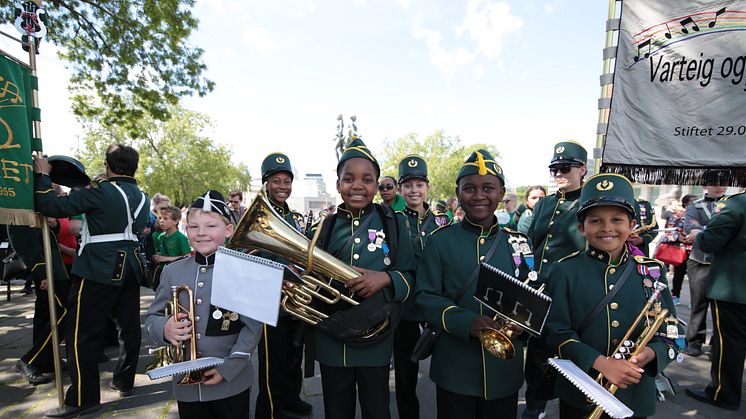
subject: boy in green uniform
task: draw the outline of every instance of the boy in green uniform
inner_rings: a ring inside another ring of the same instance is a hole
[[[477,286],[476,275],[479,262],[484,262],[506,272],[520,271],[520,278],[536,278],[535,272],[529,272],[533,259],[527,237],[517,232],[501,229],[494,213],[505,192],[503,171],[487,150],[477,150],[470,155],[461,168],[456,179],[456,195],[466,215],[462,221],[436,230],[429,238],[417,267],[416,305],[424,320],[443,331],[433,345],[429,376],[437,384],[437,400],[438,418],[516,418],[518,393],[523,383],[523,339],[511,339],[515,349],[515,358],[508,360],[501,360],[485,352],[478,338],[480,332],[487,328],[501,328],[491,316],[491,312],[473,298]]]
[[[302,386],[302,376],[301,365],[303,354],[303,345],[295,345],[293,341],[303,323],[281,310],[276,327],[264,325],[261,341],[259,345],[259,371],[258,378],[259,390],[256,404],[255,419],[278,419],[286,417],[286,413],[304,416],[311,414],[312,406],[300,398],[299,394]],[[272,207],[285,221],[299,231],[303,218],[300,213],[290,210],[286,200],[291,196],[294,177],[289,157],[282,153],[270,153],[262,162],[262,181],[266,186],[266,193]],[[260,252],[258,256],[289,265],[290,261],[268,252]]]
[[[739,410],[742,394],[742,380],[746,350],[746,277],[743,272],[743,262],[746,257],[746,195],[742,192],[716,203],[715,214],[701,233],[697,235],[696,241],[702,251],[713,253],[707,286],[707,297],[712,300],[713,322],[711,381],[704,390],[694,389],[686,389],[687,395],[703,402],[734,411]]]
[[[639,199],[635,201],[636,219],[636,232],[630,236],[629,243],[637,247],[645,256],[649,257],[650,253],[649,248],[650,243],[654,240],[657,235],[657,231],[652,231],[657,228],[657,222],[654,210],[650,203],[645,200]]]
[[[187,237],[177,229],[182,215],[180,209],[174,206],[167,206],[160,209],[158,216],[158,223],[161,231],[155,234],[154,239],[154,245],[156,253],[153,257],[153,261],[157,264],[154,274],[153,285],[153,289],[156,290],[160,281],[160,275],[164,267],[169,263],[179,259],[191,252],[191,248]]]
[[[394,213],[384,206],[373,204],[380,168],[370,151],[360,139],[356,138],[341,156],[337,166],[337,189],[343,201],[337,212],[326,220],[318,237],[318,246],[356,269],[362,274],[340,286],[338,281],[332,281],[332,285],[346,295],[351,295],[359,302],[383,302],[382,306],[391,311],[388,328],[374,338],[350,341],[328,333],[321,322],[315,329],[312,337],[316,360],[320,363],[326,419],[347,419],[355,416],[355,400],[357,392],[363,418],[390,418],[388,378],[393,345],[393,331],[397,325],[401,303],[412,297],[415,265],[411,243],[403,215]],[[369,304],[354,307],[369,308]],[[316,227],[309,234],[314,235]]]
[[[558,191],[539,200],[534,207],[533,218],[527,234],[536,250],[538,258],[537,267],[541,280],[546,282],[550,266],[560,259],[574,252],[585,250],[586,240],[578,230],[576,217],[583,180],[586,174],[587,151],[579,144],[573,141],[563,141],[555,144],[553,157],[549,166],[550,173],[557,185]],[[547,359],[552,353],[540,339],[529,340],[525,372],[527,385],[526,394],[526,408],[521,415],[522,419],[539,419],[543,417],[547,400],[554,398],[543,379],[545,369],[550,368],[547,364]]]
[[[594,378],[601,372],[607,381],[619,387],[616,397],[631,409],[636,417],[652,416],[655,412],[656,397],[655,376],[683,350],[682,328],[677,325],[676,315],[670,292],[665,288],[654,305],[654,310],[666,308],[670,311],[665,323],[640,354],[630,360],[614,359],[614,352],[626,332],[632,325],[661,279],[665,283],[665,267],[659,261],[641,256],[631,257],[626,242],[635,225],[634,191],[631,184],[625,177],[614,174],[600,174],[589,178],[582,190],[577,218],[579,230],[588,241],[588,250],[577,252],[552,265],[549,281],[549,293],[554,300],[544,331],[545,339],[560,358],[569,359]],[[563,377],[558,376],[555,390],[560,399],[560,418],[584,418],[593,406],[588,404],[584,395]],[[635,342],[645,325],[641,321],[629,339]],[[609,293],[614,295],[599,311],[593,310]]]
[[[399,164],[399,187],[401,195],[406,202],[406,206],[403,211],[406,216],[405,221],[413,247],[415,260],[419,259],[431,232],[449,222],[445,214],[435,211],[431,211],[429,206],[426,202],[429,189],[428,169],[425,161],[420,156],[410,155],[403,158]],[[410,300],[402,306],[402,317],[394,337],[394,358],[396,393],[398,413],[400,418],[419,418],[419,401],[416,394],[419,364],[411,360],[411,355],[420,334],[419,324],[421,317]]]

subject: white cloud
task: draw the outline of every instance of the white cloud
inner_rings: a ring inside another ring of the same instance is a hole
[[[241,7],[240,3],[235,1],[215,0],[203,0],[207,5],[207,7],[217,14],[223,16],[223,15],[232,14],[240,9]]]
[[[397,2],[405,11],[408,10],[409,10],[411,4],[411,0],[397,0]]]
[[[255,49],[261,52],[268,52],[274,50],[277,46],[277,45],[266,29],[257,27],[250,27],[245,30],[243,36],[243,44],[248,47]]]
[[[555,10],[555,6],[554,5],[550,3],[546,3],[543,7],[544,11],[548,14],[552,14]]]
[[[461,23],[453,27],[453,48],[444,46],[444,38],[440,31],[425,26],[422,22],[424,18],[418,17],[411,34],[416,38],[424,40],[429,52],[430,60],[437,69],[446,75],[452,75],[460,68],[480,63],[479,69],[475,70],[478,77],[484,74],[484,65],[497,62],[502,52],[504,43],[507,36],[519,30],[523,24],[523,20],[512,14],[508,3],[477,0],[470,0],[466,8],[465,15]]]

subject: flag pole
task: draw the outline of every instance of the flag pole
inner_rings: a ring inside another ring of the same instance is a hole
[[[61,376],[61,364],[59,347],[58,324],[56,305],[56,299],[53,269],[53,263],[51,247],[50,231],[47,217],[42,217],[41,225],[43,241],[43,245],[45,261],[45,271],[47,282],[47,291],[50,319],[50,329],[51,333],[55,381],[59,407],[64,407],[64,395]],[[29,62],[31,69],[31,75],[33,80],[38,80],[37,74],[36,51],[36,41],[33,33],[27,28],[25,32],[26,38],[22,43],[28,46]],[[32,139],[41,139],[41,124],[39,118],[34,118],[32,122]],[[32,109],[39,109],[38,85],[32,89]],[[38,1],[37,6],[41,9],[41,1]]]
[[[604,146],[606,135],[606,129],[600,129],[601,126],[606,126],[609,119],[610,107],[599,105],[598,129],[597,132],[596,143],[594,151],[594,173],[599,173],[601,164],[602,152]],[[619,28],[607,24],[605,44],[604,50],[612,47],[614,43],[614,34]],[[602,101],[606,99],[610,99],[612,95],[612,84],[602,82],[600,97]],[[609,0],[607,22],[612,22],[616,16],[616,4],[618,0]],[[615,57],[605,57],[603,62],[602,75],[610,74],[612,60]]]

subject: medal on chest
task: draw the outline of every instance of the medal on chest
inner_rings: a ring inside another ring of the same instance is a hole
[[[221,331],[228,331],[230,328],[231,322],[235,322],[239,319],[239,315],[235,312],[227,311],[223,312],[220,308],[216,307],[212,313],[212,318],[219,321],[222,319],[221,327]]]
[[[512,256],[515,267],[515,277],[518,278],[520,273],[520,267],[523,262],[529,268],[528,278],[531,281],[536,281],[538,278],[538,273],[534,270],[535,260],[530,247],[526,238],[522,236],[512,235],[507,239],[513,251]]]

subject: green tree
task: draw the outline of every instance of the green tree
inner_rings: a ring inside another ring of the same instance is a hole
[[[146,116],[161,120],[168,120],[170,107],[176,104],[180,97],[193,94],[204,95],[213,89],[215,84],[202,76],[206,67],[202,60],[203,50],[190,45],[189,36],[198,25],[198,21],[192,14],[193,0],[114,0],[102,1],[80,0],[52,0],[41,3],[46,12],[48,33],[45,41],[62,47],[58,57],[67,62],[72,73],[69,85],[73,101],[73,110],[76,115],[89,118],[95,117],[104,125],[119,125],[131,128],[127,131],[132,135],[138,133],[133,127],[135,121]],[[0,19],[4,22],[14,21],[16,1],[0,1]],[[40,49],[45,50],[42,42]]]
[[[230,147],[216,143],[200,134],[212,124],[206,115],[178,107],[173,107],[168,111],[173,115],[169,121],[159,123],[151,118],[140,119],[137,127],[141,132],[140,138],[131,139],[124,128],[102,125],[95,121],[88,121],[86,128],[85,147],[78,154],[78,158],[85,164],[90,175],[94,175],[103,169],[103,158],[106,148],[113,143],[125,143],[134,147],[140,152],[140,163],[136,177],[144,190],[151,195],[160,192],[170,197],[173,203],[179,206],[186,205],[209,189],[217,190],[226,195],[232,189],[247,190],[250,179],[250,175],[247,167],[243,162],[237,165],[231,163],[232,152]]]
[[[430,180],[429,200],[433,201],[454,196],[455,182],[458,171],[470,152],[476,149],[485,149],[491,152],[496,159],[501,155],[493,145],[481,144],[474,144],[467,146],[462,146],[459,136],[446,136],[441,129],[423,139],[421,141],[416,133],[410,133],[401,138],[385,141],[383,156],[381,163],[382,175],[389,175],[398,178],[398,164],[406,155],[415,154],[422,156],[428,164],[428,176]]]

